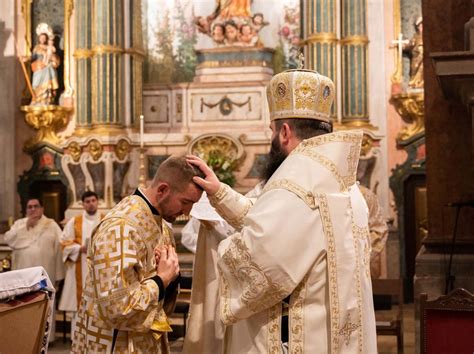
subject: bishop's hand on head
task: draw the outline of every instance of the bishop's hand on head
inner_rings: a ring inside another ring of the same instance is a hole
[[[205,177],[204,179],[196,176],[192,180],[198,185],[210,196],[212,196],[218,192],[220,187],[220,182],[213,170],[201,159],[199,157],[192,155],[187,155],[186,158],[189,163],[197,167],[204,173]]]

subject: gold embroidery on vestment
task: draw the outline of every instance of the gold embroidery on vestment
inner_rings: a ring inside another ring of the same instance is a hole
[[[275,354],[281,352],[281,325],[282,305],[280,301],[277,304],[271,307],[268,311],[269,318],[268,331],[268,353]]]
[[[305,352],[304,347],[304,332],[305,334],[304,325],[304,300],[306,296],[306,290],[307,282],[309,275],[306,275],[301,282],[296,288],[290,298],[289,311],[289,353],[295,353],[302,354]]]
[[[351,318],[350,313],[348,313],[347,318],[344,325],[339,331],[339,335],[342,336],[346,346],[348,346],[350,342],[350,336],[351,336],[353,332],[358,330],[360,326],[360,324],[356,324],[352,322],[351,323]]]
[[[307,148],[317,147],[329,143],[337,142],[352,143],[361,143],[363,134],[360,130],[360,132],[337,132],[329,134],[325,134],[312,138],[304,140],[298,145]]]
[[[279,301],[288,294],[279,284],[273,282],[261,269],[259,265],[252,261],[251,255],[244,241],[233,236],[229,246],[222,256],[222,260],[234,278],[239,281],[243,288],[240,298],[241,303],[250,309],[253,313],[257,313],[268,308],[268,305]]]
[[[310,149],[308,149],[303,146],[302,147],[298,146],[293,150],[291,154],[300,154],[306,156],[310,158],[324,167],[329,170],[338,183],[340,191],[347,191],[347,187],[346,183],[343,178],[340,174],[338,170],[336,165],[330,160],[326,157]]]
[[[222,317],[225,322],[226,323],[231,324],[237,322],[238,319],[235,316],[231,310],[230,305],[230,290],[229,285],[226,278],[222,276],[220,278],[220,286],[222,305],[221,307]],[[218,263],[218,267],[220,268],[219,265]],[[221,273],[222,274],[222,270]]]
[[[353,175],[357,168],[359,158],[360,148],[360,143],[354,143],[350,145],[350,150],[347,159],[349,175]]]
[[[263,190],[262,194],[275,189],[284,189],[289,191],[297,195],[301,199],[312,209],[316,209],[317,207],[314,196],[312,192],[306,190],[298,184],[290,180],[286,179],[279,180],[273,181],[267,184]]]
[[[246,199],[245,205],[243,205],[242,209],[238,215],[233,217],[229,216],[225,208],[221,204],[222,200],[227,196],[231,187],[222,183],[219,190],[214,196],[210,196],[209,199],[211,204],[216,210],[219,215],[223,216],[229,224],[238,230],[242,228],[244,219],[253,204],[250,199]],[[239,201],[242,197],[239,195],[234,198],[234,202],[238,205]]]
[[[336,353],[338,352],[339,342],[339,318],[340,314],[338,293],[337,270],[336,247],[329,208],[326,196],[323,194],[318,194],[317,198],[319,202],[321,217],[325,234],[327,238],[327,259],[329,287],[330,318],[331,326],[331,352]]]
[[[362,309],[362,303],[361,274],[361,259],[363,256],[360,247],[361,242],[367,242],[368,238],[368,228],[360,227],[355,224],[354,219],[352,205],[350,206],[352,227],[353,239],[355,254],[356,267],[355,271],[356,279],[357,303],[358,318],[357,319],[358,341],[359,353],[363,353],[363,334]],[[350,322],[350,317],[348,317],[348,321]]]
[[[370,279],[370,248],[368,244],[366,243],[364,247],[364,264],[366,276]]]

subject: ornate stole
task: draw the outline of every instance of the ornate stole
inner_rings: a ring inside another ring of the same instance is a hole
[[[79,256],[75,266],[76,268],[76,289],[77,307],[79,308],[80,301],[82,296],[82,254],[79,254]],[[80,215],[75,218],[74,226],[74,230],[75,238],[73,242],[79,244],[82,248],[82,229],[83,215]]]

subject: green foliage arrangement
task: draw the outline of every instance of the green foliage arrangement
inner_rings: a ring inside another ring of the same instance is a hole
[[[222,182],[232,187],[235,185],[236,179],[233,172],[237,169],[238,160],[231,159],[222,152],[223,151],[217,150],[210,151],[206,161],[209,167],[211,167],[218,178]]]

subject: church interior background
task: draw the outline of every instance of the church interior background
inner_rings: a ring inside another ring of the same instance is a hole
[[[447,56],[428,57],[427,52],[473,51],[464,45],[464,24],[472,16],[469,1],[458,1],[443,5],[443,1],[401,0],[282,0],[227,1],[234,4],[234,13],[216,13],[217,6],[226,1],[168,0],[9,0],[0,2],[0,70],[2,166],[0,173],[0,234],[6,231],[13,220],[23,216],[22,204],[29,193],[40,191],[46,215],[61,223],[82,211],[80,197],[85,190],[95,191],[100,197],[100,209],[106,211],[141,184],[149,182],[160,163],[169,155],[189,153],[201,155],[237,190],[244,193],[256,184],[270,144],[269,118],[265,88],[273,74],[296,67],[304,53],[304,66],[328,76],[336,83],[337,93],[332,115],[335,130],[363,129],[364,137],[357,179],[376,194],[390,229],[379,272],[383,278],[404,279],[405,302],[415,302],[421,291],[436,296],[443,293],[445,265],[457,208],[448,204],[473,195],[472,132],[472,81],[467,80],[467,99],[457,98],[455,86],[437,65]],[[40,28],[54,35],[55,54],[59,59],[55,71],[58,87],[45,93],[29,90],[24,77],[32,78],[30,61],[21,62],[18,57],[32,57]],[[453,264],[458,285],[474,291],[474,281],[468,269],[473,259],[472,207],[460,208],[457,255]],[[233,16],[238,19],[223,35],[219,25]],[[450,26],[440,34],[438,23],[441,12]],[[0,245],[0,260],[9,255],[8,246]],[[472,80],[472,70],[461,74]]]

